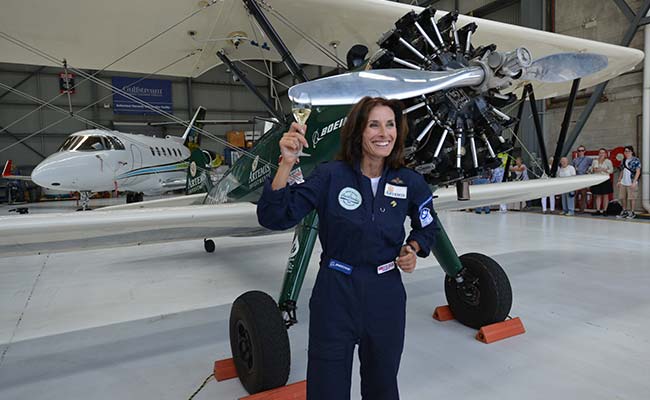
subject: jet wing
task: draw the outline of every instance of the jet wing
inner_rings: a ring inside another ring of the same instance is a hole
[[[263,230],[257,222],[256,205],[248,203],[212,205],[160,207],[160,201],[157,208],[146,208],[118,207],[106,208],[90,212],[27,215],[21,216],[0,217],[0,254],[8,255],[66,251],[81,249],[110,247],[168,241],[239,235],[258,234]],[[557,178],[470,186],[471,201],[458,201],[454,187],[436,190],[434,204],[437,211],[455,210],[502,203],[528,200],[571,191],[601,183],[606,177],[599,175],[589,175],[566,178]],[[194,197],[196,201],[204,194],[183,197]]]
[[[105,69],[127,72],[151,73],[179,59],[184,59],[159,72],[166,75],[196,77],[220,63],[214,52],[223,49],[230,58],[242,60],[261,59],[281,61],[280,56],[249,15],[241,0],[202,1],[148,0],[133,2],[128,0],[98,1],[60,0],[56,2],[44,2],[33,0],[4,0],[0,21],[4,32],[60,59],[66,58],[69,64],[75,67],[96,70]],[[376,42],[383,33],[392,28],[395,21],[410,10],[421,11],[419,7],[381,0],[265,0],[259,1],[267,16],[298,61],[304,64],[335,66],[335,62],[313,47],[305,37],[312,38],[343,60],[352,45],[361,44],[368,46],[372,55],[378,48]],[[496,44],[502,52],[526,45],[535,58],[562,52],[588,52],[607,56],[609,64],[607,68],[582,80],[582,87],[588,87],[610,79],[634,68],[643,58],[643,53],[638,50],[466,16],[460,16],[458,27],[474,21],[479,27],[472,41],[476,44]],[[55,64],[0,37],[0,62],[45,65]],[[551,84],[534,82],[537,98],[549,97],[569,93],[570,83]],[[113,64],[120,57],[152,38],[156,38],[141,49]],[[243,38],[237,46],[231,41],[235,37]],[[182,22],[178,22],[195,12],[196,14]],[[292,27],[283,21],[289,21],[296,26]],[[171,29],[158,37],[167,27]],[[212,5],[201,10],[201,5]]]

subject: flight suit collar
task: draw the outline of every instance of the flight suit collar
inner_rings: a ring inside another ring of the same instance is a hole
[[[353,166],[353,170],[359,175],[363,177],[364,176],[361,170],[360,165],[360,160],[354,162]],[[385,162],[381,176],[382,180],[385,180],[387,174],[390,169],[387,164]]]

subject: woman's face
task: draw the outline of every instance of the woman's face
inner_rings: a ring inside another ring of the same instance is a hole
[[[367,123],[362,135],[362,152],[364,157],[379,158],[385,158],[389,156],[395,144],[397,136],[397,131],[395,117],[393,110],[389,107],[380,105],[375,107],[370,111]]]
[[[602,159],[606,158],[607,156],[607,152],[603,150],[599,150],[599,158]]]
[[[626,159],[630,159],[628,158],[632,157],[632,151],[629,149],[624,149],[624,155]]]

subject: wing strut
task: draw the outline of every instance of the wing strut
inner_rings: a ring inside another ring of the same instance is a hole
[[[545,144],[538,111],[537,109],[537,105],[532,84],[528,83],[530,84],[526,85],[525,93],[527,92],[530,103],[531,111],[534,123],[539,145],[542,158],[542,164],[544,171],[547,176],[551,176],[549,167],[548,162],[548,157]],[[525,100],[525,95],[521,97]]]
[[[256,0],[243,0],[249,12],[256,20],[264,32],[269,38],[281,56],[283,61],[294,77],[298,78],[301,82],[305,82],[309,80],[301,66],[288,49],[279,35],[260,8]]]
[[[246,76],[225,54],[222,49],[215,54],[221,59],[221,60],[244,84],[264,105],[269,113],[279,121],[285,121],[285,119],[271,104],[268,99],[261,94],[257,88]]]
[[[573,80],[573,82],[566,109],[564,119],[562,124],[561,129],[556,148],[553,163],[551,169],[551,176],[555,177],[557,172],[558,167],[560,158],[562,154],[562,150],[564,146],[573,110],[575,101],[580,83],[580,79]]]

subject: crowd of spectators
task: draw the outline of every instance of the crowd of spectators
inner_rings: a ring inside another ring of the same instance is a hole
[[[632,146],[624,146],[624,157],[619,168],[615,169],[607,149],[600,148],[596,157],[586,155],[586,148],[582,145],[577,147],[575,155],[571,160],[567,157],[562,157],[559,161],[556,177],[561,178],[591,174],[605,175],[609,178],[599,184],[567,193],[558,194],[561,199],[561,215],[573,216],[577,213],[588,213],[598,216],[612,215],[613,210],[620,209],[616,216],[618,218],[632,219],[637,217],[635,210],[639,181],[641,173],[641,164],[635,153]],[[522,181],[529,179],[528,170],[521,157],[517,157],[513,166],[509,167],[512,180]],[[474,184],[491,183],[497,183],[503,181],[504,165],[491,170],[489,176],[478,179]],[[555,195],[541,197],[542,210],[544,214],[555,213]],[[524,209],[527,204],[522,202],[507,205],[512,209]],[[476,213],[484,212],[489,213],[490,207],[475,208]],[[588,192],[592,197],[592,211],[588,211]],[[500,204],[500,211],[505,213],[508,209],[505,204]],[[552,156],[548,161],[550,171],[554,160]]]

